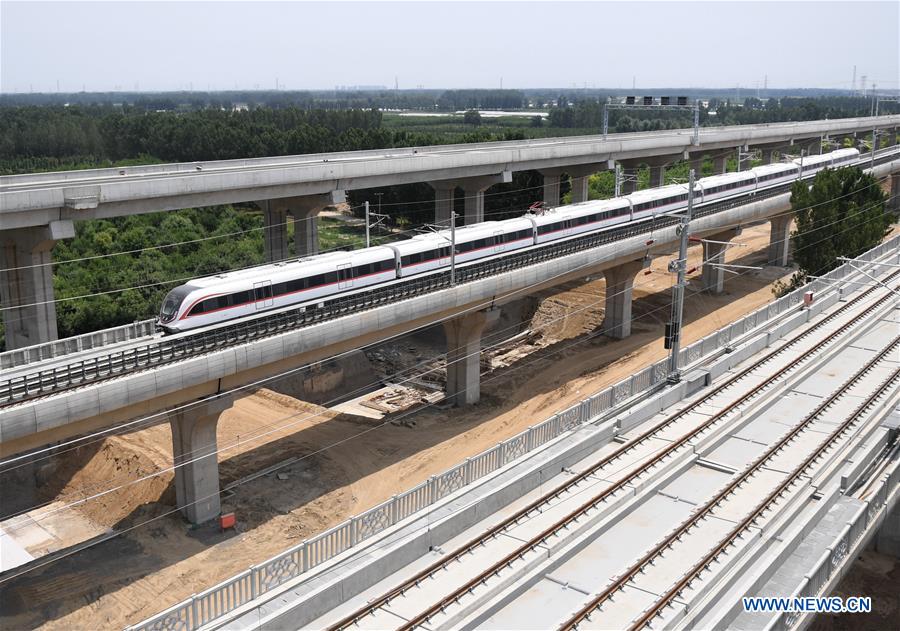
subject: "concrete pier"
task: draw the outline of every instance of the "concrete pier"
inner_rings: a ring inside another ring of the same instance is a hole
[[[263,215],[264,229],[263,233],[265,261],[270,263],[284,260],[289,257],[287,219],[287,211],[274,205],[274,200],[264,200],[256,203],[262,209]]]
[[[288,239],[287,216],[291,215],[294,227],[294,254],[297,258],[319,254],[319,245],[317,216],[322,209],[346,201],[344,190],[322,194],[273,199],[255,202],[263,211],[265,228],[264,233],[264,248],[267,262],[274,262],[290,258]]]
[[[877,552],[895,557],[900,558],[900,505],[897,505],[892,512],[886,515],[881,527],[875,537],[875,548]]]
[[[607,163],[601,163],[599,164],[590,164],[568,167],[567,170],[570,180],[572,194],[571,197],[571,203],[578,203],[588,201],[589,197],[589,177],[593,174],[607,169]]]
[[[434,223],[442,227],[449,227],[451,214],[454,206],[454,195],[456,186],[455,182],[436,181],[428,183],[435,192],[435,218]]]
[[[632,300],[633,286],[636,275],[641,271],[649,267],[651,259],[645,258],[603,270],[606,281],[606,290],[604,320],[602,326],[603,332],[606,336],[616,339],[622,339],[630,335],[631,327]]]
[[[464,205],[464,211],[462,219],[457,225],[469,225],[485,221],[484,212],[484,195],[486,190],[496,184],[512,182],[512,176],[510,171],[504,171],[499,174],[451,180],[434,181],[427,183],[435,190],[435,223],[443,227],[448,227],[450,223],[450,214],[454,208],[455,192],[458,187],[462,190]]]
[[[712,235],[702,242],[703,252],[703,262],[701,278],[703,291],[713,294],[718,294],[724,292],[724,283],[725,271],[721,266],[725,261],[725,252],[731,239],[741,233],[740,227],[723,231]]]
[[[200,524],[216,518],[220,513],[219,478],[216,429],[220,414],[231,406],[233,402],[228,396],[204,401],[189,407],[170,412],[169,418],[172,433],[177,505],[186,519],[194,524]]]
[[[699,179],[700,178],[704,177],[703,170],[704,160],[703,156],[698,157],[692,155],[690,163],[690,168],[694,169],[695,173],[695,178]]]
[[[551,168],[549,169],[542,169],[538,171],[543,176],[543,201],[549,207],[559,207],[561,198],[561,178],[564,172],[563,168]]]
[[[3,320],[5,327],[6,349],[10,350],[52,341],[58,338],[53,283],[52,248],[59,239],[75,237],[73,221],[52,221],[47,226],[0,231],[0,303],[3,307]]]
[[[781,214],[770,219],[771,232],[770,233],[770,243],[768,249],[768,264],[774,266],[779,266],[784,267],[788,265],[790,248],[790,234],[793,217],[791,214]]]
[[[649,188],[656,188],[664,185],[665,167],[662,165],[658,165],[654,166],[649,166],[649,172],[650,176],[649,183]]]
[[[722,154],[713,157],[713,170],[712,175],[719,175],[727,173],[727,161],[728,157],[727,154]]]
[[[622,162],[621,176],[622,174],[621,195],[627,195],[634,192],[637,188],[638,166],[627,166]]]
[[[505,171],[500,174],[480,177],[466,178],[458,181],[457,185],[463,190],[464,198],[464,225],[470,225],[485,221],[484,210],[484,196],[487,189],[496,184],[512,182],[511,172]]]
[[[498,307],[485,310],[472,312],[444,321],[444,327],[447,341],[446,374],[446,398],[458,407],[476,403],[480,400],[480,360],[482,333],[498,321],[501,311]]]

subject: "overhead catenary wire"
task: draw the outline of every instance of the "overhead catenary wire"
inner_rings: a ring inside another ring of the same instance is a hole
[[[269,380],[278,378],[284,374],[289,374],[287,373],[282,373],[282,375],[277,375],[273,377],[260,380],[247,385],[238,387],[229,392],[229,393],[238,391],[249,388],[256,387],[261,383],[265,382]],[[474,306],[467,310],[456,315],[463,315],[467,312],[477,310],[483,307],[485,305],[481,304]],[[525,287],[510,293],[509,295],[511,296],[525,292],[526,292],[530,289],[530,285],[529,287]],[[581,268],[575,268],[567,271],[557,275],[557,276],[561,276],[570,274],[576,271]],[[186,405],[177,407],[169,411],[178,411],[183,408],[189,407],[194,404],[188,404]],[[125,428],[130,427],[133,423],[138,421],[133,421],[123,425],[118,426]],[[150,416],[145,418],[154,418],[162,414],[167,414],[167,412],[162,412]],[[306,367],[300,367],[296,369],[292,369],[289,373],[304,369]],[[860,214],[866,211],[866,208],[861,208],[856,214]],[[388,337],[387,340],[397,337],[403,333]],[[818,243],[826,240],[831,237],[827,237],[814,243]],[[102,431],[96,434],[103,434],[108,433],[107,431]],[[67,443],[62,443],[61,445],[57,445],[54,449],[60,446],[64,446]],[[336,358],[346,353],[340,353],[342,354],[335,355]],[[825,225],[831,225],[834,223],[839,223],[836,221]],[[788,240],[789,238],[781,240],[781,242]],[[76,442],[81,439],[77,439],[71,442]],[[34,455],[35,452],[33,452],[29,455]],[[582,267],[588,266],[586,265],[580,266]],[[734,225],[740,225],[739,223]],[[809,244],[810,246],[815,244]],[[483,304],[489,304],[487,302]],[[227,392],[222,394],[228,394]],[[10,463],[10,460],[6,461]],[[648,250],[650,249],[648,245]]]
[[[107,540],[113,537],[119,536],[149,523],[178,512],[183,507],[177,507],[141,522],[115,532],[102,540],[93,543],[76,550],[72,550],[47,561],[30,567],[20,572],[10,574],[0,579],[1,584],[57,561]],[[340,440],[301,457],[301,460],[317,455],[327,450],[369,433],[399,419],[395,418],[378,425],[365,429],[357,434]],[[414,410],[400,416],[401,419],[418,410]],[[210,496],[197,499],[194,503],[209,499]],[[490,378],[488,382],[494,379]]]
[[[0,311],[11,311],[54,303],[60,303],[100,296],[120,293],[131,290],[152,288],[187,281],[196,277],[192,276],[124,287],[116,288],[108,290],[53,299],[5,307],[0,307]],[[250,265],[225,271],[224,273],[240,271],[264,265],[297,260],[298,256],[291,256],[280,260]],[[802,211],[807,209],[791,210],[771,215],[769,219]],[[342,246],[331,249],[319,253],[343,250]],[[396,234],[402,234],[414,232],[419,228],[404,231]],[[864,187],[866,188],[880,186],[877,182]],[[12,322],[24,321],[28,318],[16,318]],[[508,211],[494,211],[498,214],[508,214]],[[844,196],[850,196],[855,194],[859,191],[853,191]],[[31,298],[38,297],[34,293]],[[5,321],[10,324],[10,319]]]
[[[0,268],[1,273],[94,260],[118,256],[138,254],[147,251],[161,250],[213,240],[226,239],[241,235],[284,227],[302,222],[314,221],[319,219],[317,214],[267,225],[256,226],[242,230],[181,241],[83,257],[59,260],[5,268]],[[505,191],[486,192],[479,194],[484,197],[507,195],[543,189],[543,185],[517,188]],[[395,202],[380,203],[379,207],[407,206],[432,203],[428,200],[421,201]],[[714,158],[733,155],[733,149],[723,149],[716,152],[703,155]],[[593,174],[582,176],[569,176],[573,183],[589,179]],[[466,195],[459,197],[454,196],[453,201],[475,199],[478,195]],[[483,216],[506,214],[515,211],[501,210],[487,213]],[[364,209],[364,204],[348,205],[348,210],[352,211]],[[403,234],[418,229],[413,228],[392,234]],[[339,246],[319,253],[342,249]],[[161,212],[178,212],[177,211],[159,211]],[[285,261],[297,257],[289,257]],[[179,210],[189,210],[189,208]]]
[[[45,518],[53,514],[73,508],[88,501],[98,498],[121,489],[171,471],[201,459],[227,451],[235,447],[245,443],[254,441],[271,433],[284,431],[287,428],[295,425],[307,420],[321,416],[321,414],[311,414],[293,423],[277,427],[261,434],[254,435],[242,441],[238,441],[226,447],[216,449],[216,451],[196,458],[192,458],[175,466],[162,469],[143,477],[111,489],[106,490],[88,498],[82,498],[43,516]],[[554,349],[550,354],[555,354],[576,345],[592,339],[604,333],[602,329],[589,335],[585,338],[566,345],[559,349]],[[536,357],[510,370],[513,371],[523,368],[536,361],[540,361],[544,357]],[[421,410],[417,409],[391,419],[389,422],[394,422]],[[588,308],[597,303],[592,303],[574,311],[577,312]],[[296,417],[296,414],[286,416],[279,420],[288,420]],[[655,311],[663,310],[667,307],[661,307],[644,315],[649,316]],[[501,376],[498,375],[485,381],[486,384]],[[205,451],[210,445],[198,447],[197,449]],[[506,342],[502,340],[493,346],[501,345]],[[468,355],[457,360],[462,361],[468,357]],[[571,312],[562,317],[568,317],[572,314]],[[368,433],[368,430],[359,434],[360,435]],[[408,371],[411,372],[416,368],[414,367]],[[348,440],[353,439],[354,435],[348,438]],[[549,326],[553,321],[547,323]],[[281,375],[275,377],[280,379]],[[633,321],[638,318],[632,318]],[[340,441],[341,444],[346,441]]]

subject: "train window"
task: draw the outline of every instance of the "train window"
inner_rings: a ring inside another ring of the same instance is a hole
[[[235,306],[244,304],[249,303],[251,299],[249,291],[242,291],[230,295],[229,298],[230,306]]]

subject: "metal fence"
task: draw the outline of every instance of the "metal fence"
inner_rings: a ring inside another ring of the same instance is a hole
[[[214,619],[295,578],[346,551],[358,543],[381,532],[471,483],[490,474],[574,428],[593,420],[629,398],[646,392],[665,381],[668,373],[668,360],[664,359],[560,412],[439,475],[435,475],[413,488],[205,591],[131,628],[135,631],[190,631]],[[694,362],[733,343],[739,338],[803,302],[803,294],[811,286],[805,286],[751,313],[739,320],[682,349],[681,365]],[[858,257],[863,261],[871,261],[900,246],[900,235]],[[834,283],[853,271],[846,263],[825,276],[821,286],[821,290],[834,290]]]
[[[832,578],[838,573],[847,562],[847,557],[851,554],[861,538],[887,508],[888,502],[900,484],[900,467],[894,466],[891,472],[883,476],[875,492],[866,500],[846,523],[839,533],[818,559],[812,570],[805,575],[797,589],[792,593],[790,599],[819,596]],[[798,624],[802,612],[779,612],[767,624],[764,631],[788,631]]]
[[[155,332],[156,319],[150,319],[129,324],[94,332],[0,353],[0,369],[7,369],[70,354],[149,336]]]
[[[361,293],[333,298],[319,303],[268,314],[249,321],[232,324],[174,339],[165,339],[54,368],[0,381],[0,405],[18,402],[110,378],[128,371],[143,370],[182,360],[197,354],[218,350],[384,305],[414,296],[446,289],[451,286],[450,271],[443,271],[386,286],[379,286]],[[679,218],[664,215],[606,230],[513,253],[498,259],[474,263],[458,268],[455,273],[458,285],[651,232],[678,223]],[[747,199],[742,197],[701,205],[695,211],[695,217],[710,215],[748,204]],[[792,182],[753,193],[752,199],[756,201],[789,192]],[[875,164],[893,159],[895,151],[888,152],[875,158]]]

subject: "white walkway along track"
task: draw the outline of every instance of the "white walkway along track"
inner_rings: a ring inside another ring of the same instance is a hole
[[[702,595],[719,570],[737,558],[752,533],[810,493],[810,478],[827,466],[889,398],[897,398],[899,338],[887,334],[897,323],[877,319],[895,317],[897,297],[882,287],[873,287],[690,403],[681,405],[640,433],[623,435],[580,464],[585,468],[564,483],[517,508],[510,516],[474,536],[471,531],[437,553],[440,559],[384,589],[369,591],[311,625],[315,627],[376,629],[397,628],[620,628],[635,625],[667,626],[690,597]],[[899,271],[886,277],[896,286]]]

